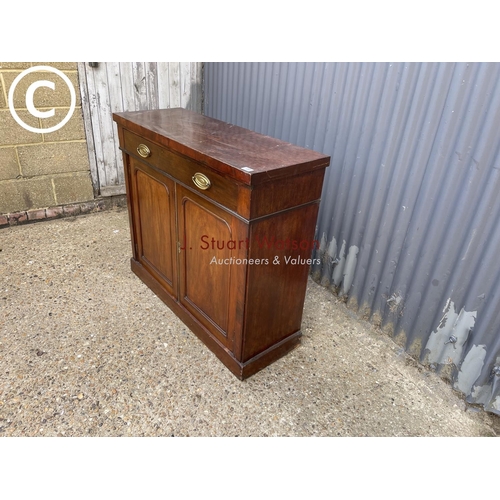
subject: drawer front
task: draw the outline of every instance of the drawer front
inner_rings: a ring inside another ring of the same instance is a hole
[[[151,142],[141,137],[126,130],[123,131],[124,148],[127,152],[148,163],[156,167],[159,167],[160,159],[160,152],[162,148]],[[143,149],[147,147],[147,150]]]
[[[226,178],[201,164],[163,148],[149,141],[124,129],[124,149],[130,154],[157,168],[171,176],[177,181],[246,218],[250,217],[248,211],[250,191],[246,186],[241,185],[230,179]]]

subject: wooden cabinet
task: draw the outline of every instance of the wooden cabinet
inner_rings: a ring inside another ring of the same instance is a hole
[[[182,109],[115,113],[124,162],[133,251],[131,268],[218,357],[240,379],[246,378],[285,354],[300,342],[300,327],[312,249],[318,243],[313,240],[325,169],[331,159],[327,156]]]

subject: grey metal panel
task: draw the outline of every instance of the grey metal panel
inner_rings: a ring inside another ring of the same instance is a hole
[[[500,294],[497,286],[500,276],[500,63],[207,63],[205,67],[205,114],[328,154],[333,158],[326,175],[316,234],[323,244],[317,253],[323,262],[312,269],[313,276],[325,286],[330,286],[364,317],[373,321],[405,345],[407,350],[451,379],[454,387],[467,395],[468,401],[483,404],[487,410],[500,414]]]

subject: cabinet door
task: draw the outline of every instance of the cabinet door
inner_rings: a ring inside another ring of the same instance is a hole
[[[246,269],[244,259],[247,251],[245,241],[247,226],[227,212],[205,199],[177,184],[177,196],[179,235],[181,244],[179,256],[180,288],[179,302],[223,345],[233,351],[233,339],[241,332],[243,312],[244,284]]]
[[[177,298],[177,267],[175,247],[175,185],[172,180],[139,161],[131,158],[131,182],[134,216],[137,259],[144,267],[173,297]]]

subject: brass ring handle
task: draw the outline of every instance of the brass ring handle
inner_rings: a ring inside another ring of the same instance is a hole
[[[195,173],[192,178],[193,183],[200,189],[205,190],[209,189],[211,185],[211,182],[208,177],[201,173]]]
[[[146,158],[150,156],[151,154],[151,152],[149,148],[145,144],[141,144],[137,147],[137,151],[140,156],[144,158]]]

